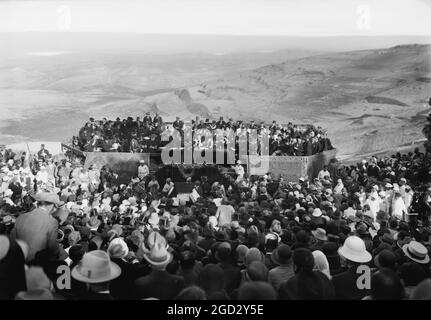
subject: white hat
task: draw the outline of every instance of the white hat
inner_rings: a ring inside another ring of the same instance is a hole
[[[58,195],[52,192],[48,192],[40,191],[42,192],[38,192],[35,196],[35,200],[39,202],[44,202],[51,203],[57,206],[60,206],[64,204],[64,202],[60,200]]]
[[[366,249],[364,241],[360,238],[356,236],[349,236],[345,241],[342,247],[338,248],[338,253],[345,258],[351,261],[359,263],[366,263],[371,261],[372,257],[370,253]]]
[[[82,282],[89,283],[101,283],[110,281],[118,277],[121,273],[121,269],[118,265],[111,261],[109,255],[105,251],[99,250],[95,250],[89,252],[85,254],[78,265],[74,267],[71,273],[72,277],[77,280]]]
[[[152,225],[153,226],[157,226],[159,223],[160,218],[159,217],[157,213],[158,212],[152,212],[148,221],[148,223]]]
[[[166,239],[157,232],[152,232],[148,237],[148,245],[151,250],[145,250],[144,257],[151,265],[160,267],[165,266],[171,262],[173,257],[171,253],[167,251],[167,246]]]
[[[410,243],[403,246],[402,249],[405,255],[412,260],[418,263],[423,264],[427,264],[430,260],[426,247],[422,244],[416,241],[411,241]]]
[[[407,182],[407,180],[405,178],[401,178],[400,181]]]
[[[320,217],[322,215],[322,211],[318,208],[315,208],[313,211],[312,215],[315,217]]]
[[[108,250],[107,250],[111,258],[123,258],[128,255],[129,251],[129,249],[125,241],[121,238],[115,238],[109,243]]]
[[[328,239],[326,233],[325,229],[321,228],[317,228],[316,230],[311,231],[312,235],[317,239],[322,241],[326,241]]]

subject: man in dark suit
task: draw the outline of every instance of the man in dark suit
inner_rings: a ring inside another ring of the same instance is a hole
[[[150,263],[152,270],[150,274],[139,278],[134,282],[133,291],[133,295],[135,299],[144,299],[153,298],[163,300],[173,300],[179,292],[184,288],[184,278],[180,276],[170,274],[166,270],[166,268],[171,261],[173,257],[171,253],[167,251],[167,247],[166,240],[157,232],[153,232],[148,237],[148,246],[151,250],[144,254],[144,258]]]
[[[148,275],[151,271],[151,267],[147,264],[135,263],[130,262],[127,258],[129,254],[129,248],[125,241],[121,238],[116,238],[111,241],[107,250],[111,258],[111,261],[117,264],[121,270],[121,275],[117,278],[111,281],[110,288],[111,295],[117,300],[126,300],[132,298],[130,289],[132,288],[135,280],[141,277]]]
[[[223,270],[225,282],[225,290],[229,296],[235,289],[236,289],[240,286],[241,280],[241,273],[240,269],[232,264],[231,257],[231,245],[227,242],[223,242],[217,247],[216,258],[219,261],[218,266]]]

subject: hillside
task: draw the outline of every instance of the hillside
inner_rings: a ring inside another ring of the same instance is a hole
[[[201,52],[174,54],[155,54],[134,52],[127,47],[123,48],[121,53],[73,52],[55,51],[53,46],[49,51],[33,51],[0,58],[0,142],[5,143],[45,140],[65,140],[70,138],[90,116],[111,118],[143,115],[146,110],[158,111],[166,115],[190,116],[206,108],[191,101],[187,109],[182,100],[174,94],[176,89],[198,85],[203,81],[225,77],[275,62],[281,62],[321,53],[321,51],[296,49],[275,51],[235,52],[216,54]],[[145,48],[145,43],[139,45]],[[35,50],[36,46],[30,46]]]
[[[202,54],[187,54],[172,56],[148,55],[98,55],[68,54],[51,57],[4,58],[0,64],[0,106],[2,113],[0,120],[0,137],[5,143],[26,140],[63,140],[71,137],[89,116],[112,118],[143,115],[145,111],[158,112],[167,119],[174,119],[176,115],[190,120],[197,115],[215,117],[223,116],[237,119],[276,120],[280,122],[312,123],[328,129],[328,133],[343,159],[402,146],[422,138],[420,130],[430,109],[427,103],[431,90],[430,45],[405,45],[383,49],[319,54],[305,50],[293,50],[256,54],[235,53],[226,55]]]
[[[425,115],[431,110],[427,104],[428,98],[431,91],[431,72],[430,55],[431,45],[407,45],[378,50],[370,50],[327,54],[303,58],[278,64],[273,64],[214,81],[209,81],[188,89],[193,101],[207,108],[201,109],[215,117],[222,115],[228,115],[234,118],[244,118],[269,121],[275,119],[279,121],[317,124],[328,129],[328,133],[338,149],[341,158],[347,158],[353,155],[364,154],[406,144],[422,138],[420,130],[425,120]],[[153,96],[151,101],[157,103],[157,99]]]

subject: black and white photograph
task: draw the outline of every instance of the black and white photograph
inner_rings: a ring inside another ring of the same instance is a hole
[[[153,310],[170,319],[239,316],[269,317],[269,308],[263,300],[325,300],[329,301],[396,300],[431,300],[431,0],[5,0],[0,2],[0,300],[137,301],[166,301]],[[282,312],[289,306],[284,302],[273,309]]]

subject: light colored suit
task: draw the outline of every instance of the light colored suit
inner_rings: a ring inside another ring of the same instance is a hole
[[[36,253],[43,250],[47,250],[49,254],[49,257],[57,257],[59,250],[57,239],[58,233],[58,222],[43,208],[39,207],[27,213],[20,215],[17,219],[13,230],[11,236],[17,239],[25,240],[29,247],[29,251],[27,261],[32,261],[35,257]]]

